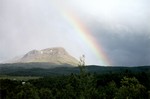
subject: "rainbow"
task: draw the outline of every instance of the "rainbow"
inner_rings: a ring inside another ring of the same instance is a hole
[[[65,19],[74,29],[77,34],[78,32],[78,36],[83,39],[83,40],[88,46],[99,60],[100,61],[100,65],[107,66],[111,66],[111,62],[108,57],[104,50],[103,51],[103,46],[102,48],[101,44],[97,43],[96,39],[93,37],[91,33],[83,22],[74,14],[72,13],[76,13],[71,10],[72,11],[68,11],[70,10],[63,7],[61,7],[60,9],[59,7],[61,14]]]

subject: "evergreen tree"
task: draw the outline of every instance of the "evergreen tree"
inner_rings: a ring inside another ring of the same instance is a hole
[[[146,88],[142,85],[141,85],[137,79],[135,77],[131,78],[124,77],[121,81],[121,86],[116,94],[116,95],[115,99],[147,99]]]
[[[88,74],[86,69],[85,62],[85,57],[83,54],[82,57],[81,56],[79,64],[80,72],[78,78],[79,84],[78,85],[78,89],[79,93],[78,94],[80,99],[92,99],[90,98],[94,97],[92,98],[97,97],[97,92],[98,92],[95,87],[96,85],[96,83],[93,75],[89,73]]]
[[[51,90],[50,90],[46,88],[41,88],[39,91],[39,95],[40,99],[53,99],[52,93]]]
[[[17,99],[40,99],[38,95],[37,89],[32,85],[30,83],[26,83],[26,84],[19,86],[18,85],[18,90],[21,90],[17,93],[17,97],[16,95]]]

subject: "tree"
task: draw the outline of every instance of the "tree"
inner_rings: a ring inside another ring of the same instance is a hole
[[[147,97],[146,92],[146,88],[142,85],[141,85],[137,79],[135,77],[131,78],[124,77],[121,81],[121,86],[116,94],[116,95],[115,99],[146,99]]]
[[[86,70],[85,69],[85,55],[82,55],[80,58],[79,65],[78,66],[80,70],[80,75],[81,75],[85,74]]]
[[[18,90],[20,90],[17,94],[17,99],[39,99],[38,93],[35,87],[30,84],[31,83],[26,83],[26,84],[19,86],[18,85]]]
[[[101,98],[106,99],[113,99],[115,97],[115,93],[116,93],[118,89],[115,82],[114,81],[110,81],[112,82],[109,82],[107,86],[103,87],[99,93]]]
[[[40,99],[53,99],[52,93],[51,90],[50,90],[46,88],[41,88],[39,91],[39,95]]]
[[[87,99],[96,97],[96,96],[98,92],[95,87],[96,85],[95,80],[93,75],[87,72],[85,66],[86,68],[85,63],[85,55],[82,55],[82,57],[80,57],[80,61],[78,67],[79,65],[80,71],[77,81],[78,81],[78,93],[77,93],[80,99]]]

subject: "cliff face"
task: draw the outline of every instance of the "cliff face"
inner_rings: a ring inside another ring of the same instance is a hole
[[[17,62],[21,63],[19,62],[23,63],[36,62],[48,62],[53,64],[57,64],[59,65],[64,64],[77,65],[78,63],[77,59],[76,59],[69,54],[64,48],[58,47],[54,47],[56,48],[49,48],[41,50],[33,50],[24,55],[24,56],[17,61]]]

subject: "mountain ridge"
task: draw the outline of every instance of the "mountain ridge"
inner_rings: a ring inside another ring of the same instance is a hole
[[[21,57],[17,59],[14,59],[14,61],[12,60],[9,62],[9,61],[5,63],[33,63],[36,62],[34,63],[40,62],[38,63],[42,62],[40,63],[44,62],[43,63],[45,62],[46,63],[59,65],[63,64],[67,64],[77,66],[78,64],[78,60],[72,56],[62,47],[55,47],[51,48],[48,48],[40,50],[32,50],[27,53]]]

